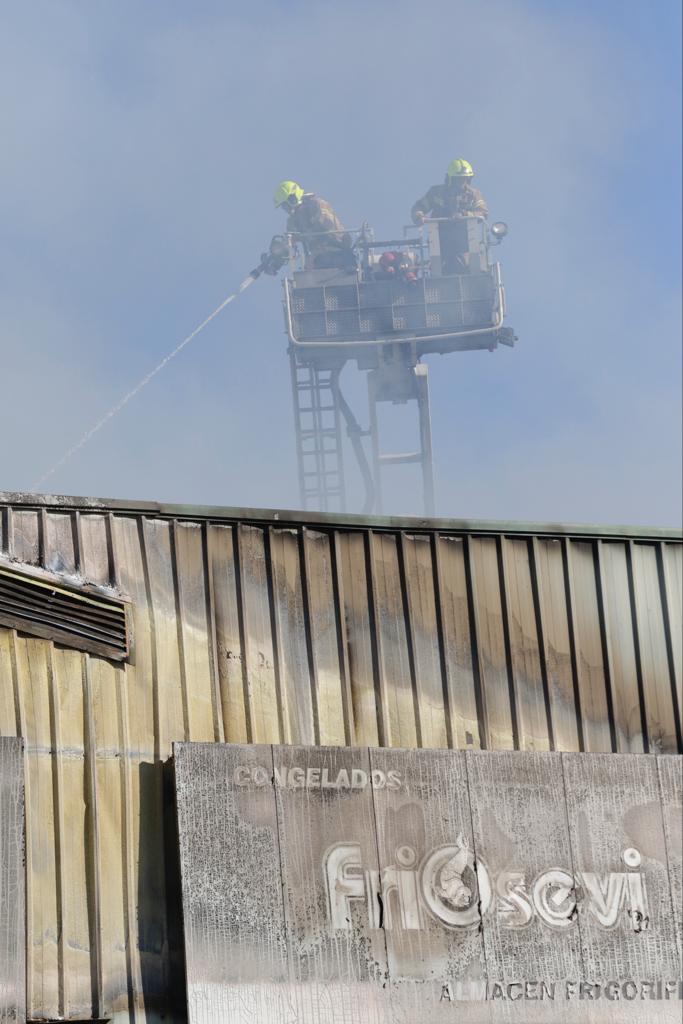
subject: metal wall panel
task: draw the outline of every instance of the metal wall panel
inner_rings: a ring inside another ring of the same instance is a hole
[[[681,537],[673,531],[341,517],[285,512],[199,508],[0,494],[0,554],[117,589],[132,601],[132,655],[123,666],[0,628],[0,733],[25,737],[27,764],[28,1009],[31,1017],[112,1017],[121,1021],[181,1020],[184,1010],[170,1005],[179,956],[177,925],[169,898],[175,872],[167,852],[163,765],[175,740],[271,743],[666,753],[681,751]]]
[[[672,908],[673,919],[680,960],[683,964],[683,758],[673,755],[659,756],[657,760],[659,772],[664,831],[671,886]]]
[[[17,738],[0,737],[0,1024],[22,1024],[25,1020],[25,883],[24,860],[24,773],[23,742]]]

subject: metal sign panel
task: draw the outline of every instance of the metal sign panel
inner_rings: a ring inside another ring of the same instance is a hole
[[[656,757],[344,748],[178,744],[175,759],[190,1024],[227,1020],[236,1024],[439,1024],[457,1020],[469,1024],[679,1021],[683,994],[672,910],[677,882],[670,879],[671,827],[664,825],[662,786]],[[675,767],[667,760],[661,779],[670,781]]]
[[[241,992],[250,991],[249,999],[257,1004],[256,1019],[266,1019],[269,1007],[262,982],[266,977],[275,988],[288,980],[275,793],[269,784],[273,754],[269,746],[227,746],[193,744],[176,746],[176,788],[181,862],[183,866],[185,947],[187,976],[192,979],[193,1019],[240,1021]]]
[[[672,891],[665,844],[662,805],[656,759],[643,755],[600,754],[589,757],[565,754],[563,758],[575,880],[586,896],[592,912],[583,915],[580,930],[584,966],[592,977],[604,970],[611,976],[648,979],[677,977],[680,968],[672,914]]]
[[[578,929],[572,926],[574,905],[569,836],[565,811],[561,754],[527,754],[520,757],[513,752],[466,756],[471,789],[477,797],[472,806],[476,850],[495,882],[496,912],[487,916],[484,940],[488,975],[504,984],[522,976],[562,983],[565,979],[579,977],[582,970]],[[545,880],[550,865],[555,867],[555,874],[545,887],[534,885],[533,879]],[[549,928],[552,928],[552,941],[547,941]]]
[[[674,755],[665,755],[657,758],[660,780],[665,836],[671,887],[673,910],[673,919],[676,932],[679,956],[683,963],[683,757]]]
[[[23,741],[18,738],[0,737],[0,1024],[26,1021],[25,997],[25,906]]]

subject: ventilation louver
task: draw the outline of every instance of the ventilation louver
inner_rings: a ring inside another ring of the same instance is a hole
[[[0,624],[74,648],[98,654],[110,659],[124,660],[129,652],[126,603],[91,585],[71,584],[58,577],[22,566],[0,562]]]

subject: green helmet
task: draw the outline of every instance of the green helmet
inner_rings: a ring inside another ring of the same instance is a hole
[[[473,177],[474,173],[473,169],[470,163],[466,160],[458,158],[451,161],[447,169],[447,178],[468,178]]]
[[[294,181],[285,180],[281,182],[276,189],[273,197],[275,206],[278,207],[284,204],[293,207],[299,204],[304,194],[304,190]]]

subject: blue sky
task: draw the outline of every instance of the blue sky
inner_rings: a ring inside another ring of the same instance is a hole
[[[0,243],[0,488],[24,490],[242,280],[282,221],[270,200],[275,183],[290,176],[330,200],[349,227],[368,219],[379,234],[393,235],[406,222],[409,207],[455,155],[471,160],[494,218],[507,220],[511,232],[501,252],[511,324],[520,336],[516,348],[429,359],[439,514],[461,517],[678,525],[681,517],[680,134],[680,5],[677,0],[559,3],[539,0],[284,2],[70,2],[30,0],[4,6],[0,51],[0,199],[3,230]],[[148,388],[49,481],[54,492],[270,507],[298,505],[288,372],[277,281],[263,278],[175,360]],[[413,479],[395,472],[387,484],[387,510],[396,514],[421,512]],[[342,380],[362,419],[365,381],[350,367]],[[408,441],[405,423],[390,415],[398,448]]]

